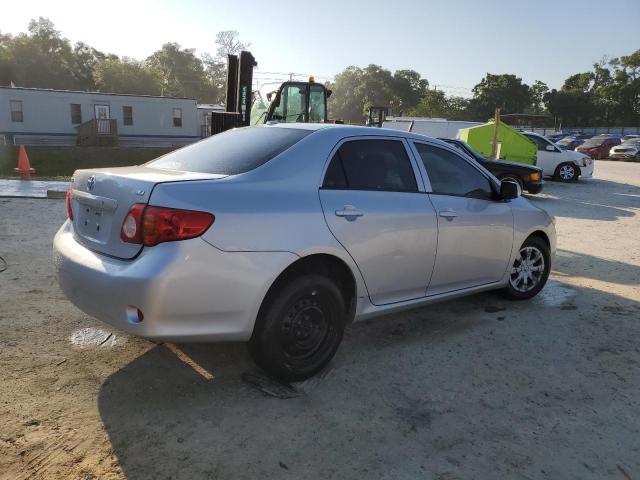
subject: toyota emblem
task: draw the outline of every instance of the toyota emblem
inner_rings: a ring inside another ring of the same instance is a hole
[[[94,177],[93,175],[89,177],[87,181],[87,187],[89,191],[92,191],[95,185],[95,175]]]

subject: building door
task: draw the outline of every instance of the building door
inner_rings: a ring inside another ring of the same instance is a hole
[[[97,127],[97,133],[102,134],[110,134],[110,109],[109,105],[102,105],[96,104],[94,106],[94,110]]]

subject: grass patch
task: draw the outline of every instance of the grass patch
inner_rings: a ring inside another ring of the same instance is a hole
[[[31,166],[37,171],[31,178],[38,179],[63,179],[70,178],[75,170],[81,169],[138,165],[144,163],[174,150],[174,148],[141,148],[101,147],[56,147],[35,146],[26,148]],[[17,166],[18,152],[18,147],[8,146],[0,146],[0,178],[19,178],[13,169]]]

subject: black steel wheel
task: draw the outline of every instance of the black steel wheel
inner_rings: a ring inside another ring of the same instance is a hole
[[[284,381],[300,381],[310,377],[324,368],[334,355],[342,339],[346,318],[345,304],[341,292],[333,281],[321,275],[309,274],[294,279],[275,292],[262,308],[250,342],[250,351],[257,364],[270,374]]]

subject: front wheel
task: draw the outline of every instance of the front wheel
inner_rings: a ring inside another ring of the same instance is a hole
[[[579,173],[577,167],[573,163],[567,162],[559,165],[556,170],[554,176],[558,180],[565,182],[572,182],[577,180]]]
[[[545,242],[541,239],[536,237],[529,237],[521,247],[511,268],[508,283],[504,291],[507,297],[518,300],[522,300],[531,298],[538,294],[547,282],[550,270],[550,253],[549,248]]]
[[[257,320],[249,346],[252,356],[257,364],[273,376],[284,381],[299,381],[309,378],[326,366],[336,352],[341,341],[347,317],[343,296],[334,282],[322,275],[308,274],[294,279],[282,287],[267,299]]]

